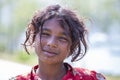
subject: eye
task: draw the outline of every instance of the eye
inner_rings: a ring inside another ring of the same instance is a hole
[[[69,40],[65,37],[59,37],[59,40],[63,42],[67,42]]]
[[[42,31],[41,36],[46,36],[44,37],[50,36],[50,34],[45,32],[43,32]]]

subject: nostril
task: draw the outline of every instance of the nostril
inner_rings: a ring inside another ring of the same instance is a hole
[[[49,41],[48,39],[47,46],[56,48],[57,47],[57,43],[55,39],[50,39]]]
[[[51,43],[47,44],[47,46],[56,48],[58,46],[54,43]]]

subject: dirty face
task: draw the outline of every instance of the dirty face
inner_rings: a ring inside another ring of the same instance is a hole
[[[41,31],[41,36],[40,38],[40,33],[38,34],[37,35],[35,39],[35,51],[39,59],[39,61],[46,63],[50,63],[48,64],[55,63],[59,63],[63,62],[65,58],[69,56],[70,53],[71,41],[70,35],[66,32],[55,18],[48,20],[43,24],[42,33]]]

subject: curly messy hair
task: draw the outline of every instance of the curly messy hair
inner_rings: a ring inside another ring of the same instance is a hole
[[[27,27],[26,34],[26,40],[25,40],[23,45],[27,53],[29,54],[29,52],[27,48],[27,46],[31,46],[33,44],[37,33],[42,32],[42,28],[44,23],[48,20],[51,19],[56,18],[60,24],[65,30],[66,31],[69,33],[70,33],[70,37],[72,41],[72,44],[70,48],[71,51],[70,54],[72,57],[71,62],[76,61],[82,58],[83,58],[86,53],[87,49],[87,44],[85,38],[85,34],[86,36],[87,30],[85,28],[85,23],[84,25],[83,19],[79,19],[75,13],[70,10],[61,8],[60,5],[53,5],[49,6],[45,9],[41,11],[39,10],[35,12],[32,18]]]

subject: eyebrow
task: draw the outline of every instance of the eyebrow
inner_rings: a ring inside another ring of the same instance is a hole
[[[65,32],[62,32],[61,35],[68,37],[70,36]]]
[[[51,31],[49,29],[45,28],[43,28],[42,31],[44,30],[45,31]]]
[[[60,35],[62,35],[66,37],[69,37],[69,34],[68,33],[64,31],[65,32],[61,32]],[[50,32],[52,31],[46,28],[42,28],[44,29],[41,31],[46,31]]]

